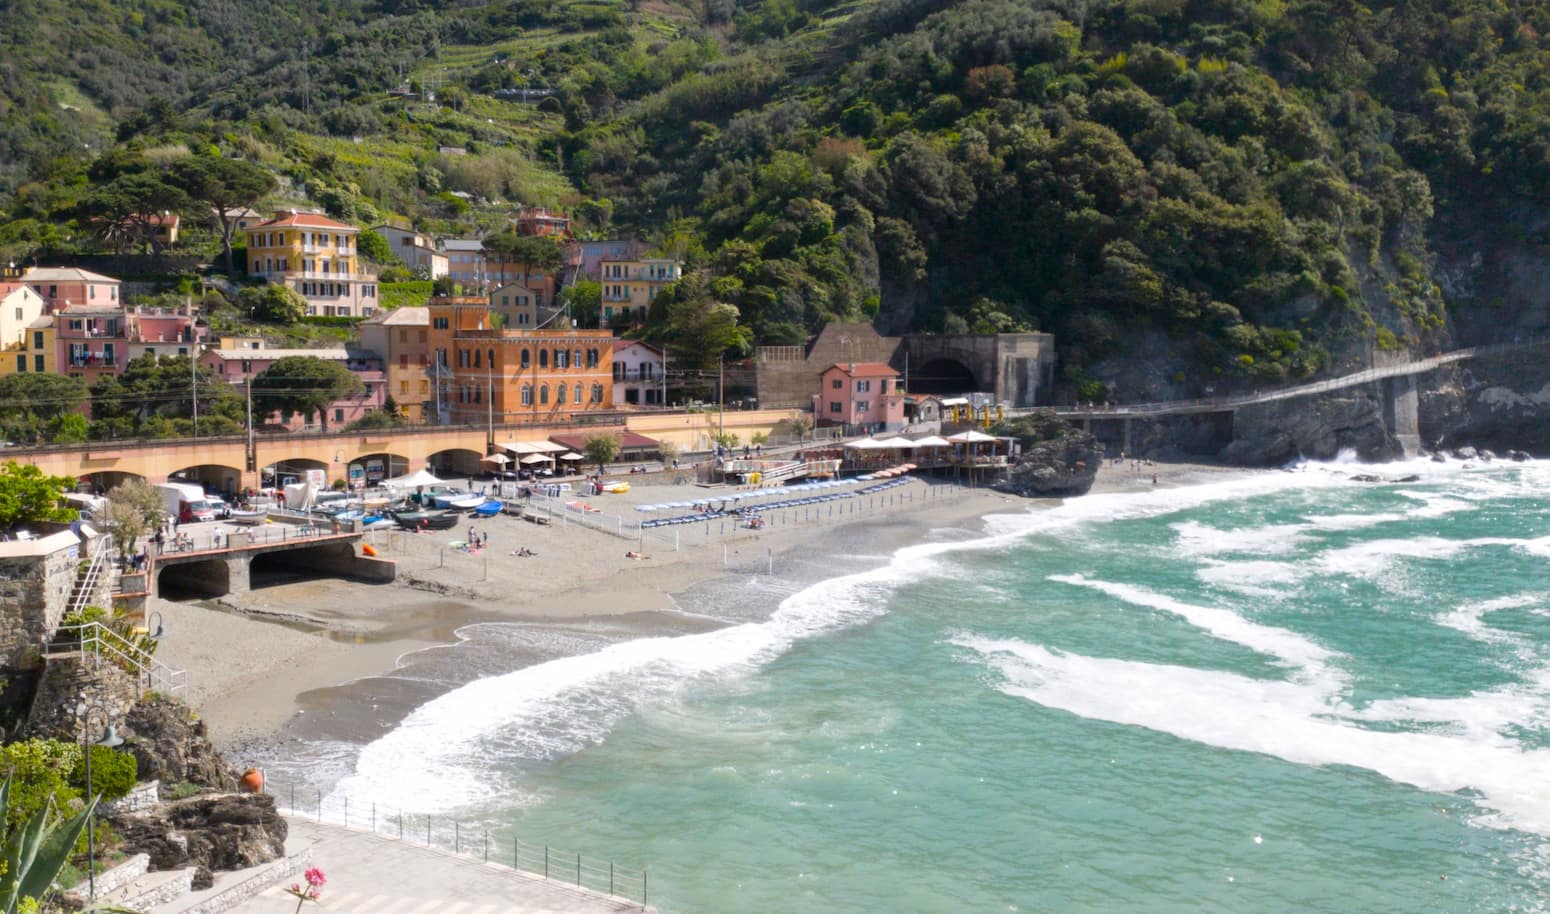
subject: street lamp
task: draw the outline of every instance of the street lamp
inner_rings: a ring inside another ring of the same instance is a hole
[[[85,751],[87,801],[92,807],[87,819],[89,899],[95,899],[95,859],[94,836],[95,800],[93,793],[91,752],[93,745],[111,748],[123,745],[124,741],[117,733],[115,728],[110,722],[102,738],[94,742],[90,741],[91,731],[90,724],[93,711],[99,712],[103,718],[107,719],[109,714],[108,709],[98,705],[87,705],[83,714],[83,743]]]

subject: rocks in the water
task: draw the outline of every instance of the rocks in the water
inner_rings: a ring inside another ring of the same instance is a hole
[[[1355,482],[1372,483],[1383,482],[1382,478],[1376,475],[1370,474],[1359,474],[1351,476],[1351,480]]]
[[[1496,459],[1496,455],[1491,449],[1482,448],[1477,450],[1477,455],[1479,459],[1485,462],[1489,462]]]
[[[1514,462],[1524,462],[1532,459],[1529,453],[1519,450],[1508,450],[1505,457]]]
[[[1455,459],[1462,460],[1474,460],[1478,455],[1476,449],[1471,446],[1465,446],[1453,450],[1451,454]]]
[[[219,791],[235,791],[238,777],[225,763],[209,739],[203,722],[194,717],[189,708],[175,699],[154,696],[133,706],[125,719],[126,735],[132,737],[127,747],[137,758],[139,780],[159,779],[165,784],[185,782]]]
[[[1411,483],[1420,481],[1421,477],[1417,474],[1412,474],[1396,478],[1391,482],[1398,483]]]
[[[1439,452],[1431,454],[1430,458],[1433,463],[1446,463],[1447,459],[1445,455]]]
[[[1020,453],[1003,478],[993,484],[996,489],[1026,496],[1062,497],[1085,494],[1091,487],[1103,460],[1102,447],[1094,436],[1055,416],[1052,410],[1041,410],[1002,424],[997,430],[997,434],[1015,437],[1020,445]]]
[[[288,825],[275,808],[274,798],[264,794],[209,794],[170,802],[143,813],[110,816],[115,832],[121,836],[125,853],[148,853],[153,869],[162,870],[193,866],[209,871],[240,870],[283,857]],[[208,881],[208,872],[196,877],[196,882]]]

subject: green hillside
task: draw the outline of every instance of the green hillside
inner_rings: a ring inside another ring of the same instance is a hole
[[[393,216],[441,233],[488,232],[519,202],[569,206],[587,236],[633,234],[689,262],[692,275],[657,303],[645,333],[703,349],[798,342],[825,320],[875,318],[884,330],[1053,330],[1073,392],[1091,399],[1109,386],[1163,396],[1300,379],[1382,348],[1424,348],[1532,326],[1550,238],[1550,7],[1521,0],[1359,3],[1342,0],[777,0],[325,3],[288,0],[266,5],[173,0],[121,4],[12,0],[0,20],[1,253],[15,259],[90,247],[82,209],[92,163],[108,149],[161,162],[192,152],[258,161],[282,180],[271,203],[310,201],[360,223]],[[741,330],[703,336],[704,317],[713,302],[736,306]],[[552,96],[523,103],[500,96],[508,89],[547,89]]]

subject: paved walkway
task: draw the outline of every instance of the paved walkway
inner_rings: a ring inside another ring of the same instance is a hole
[[[307,905],[303,910],[349,914],[598,914],[643,911],[642,905],[581,890],[556,882],[362,831],[291,818],[287,853],[310,852],[310,865],[323,870],[327,878],[320,905]],[[283,891],[287,885],[300,880],[300,875],[283,879],[229,910],[235,914],[294,914],[297,900]],[[184,910],[188,900],[156,911]]]

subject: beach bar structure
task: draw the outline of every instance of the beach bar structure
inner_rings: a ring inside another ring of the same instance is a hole
[[[852,472],[869,473],[888,470],[908,463],[914,470],[951,470],[956,477],[975,483],[1004,470],[1011,462],[1016,439],[993,436],[973,429],[945,437],[932,436],[914,440],[896,436],[882,439],[862,438],[845,444],[844,469]]]

